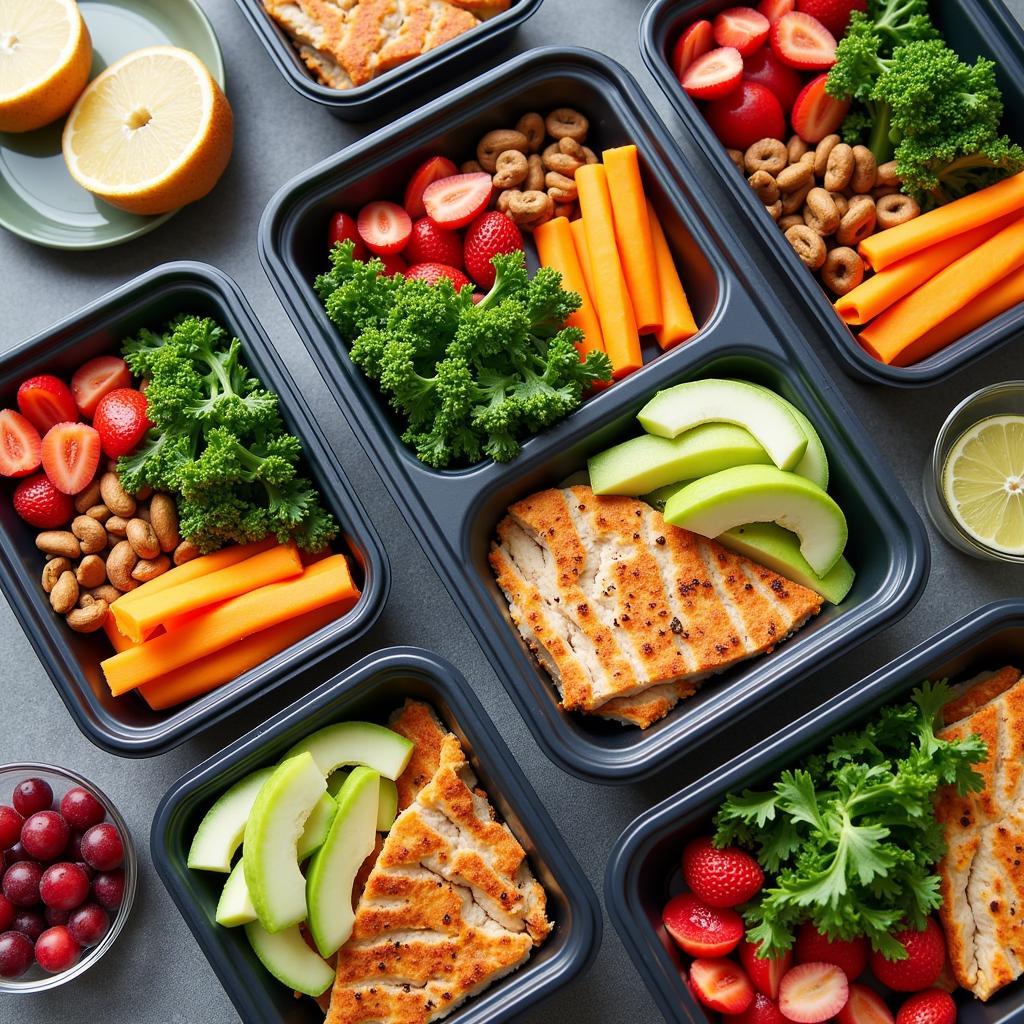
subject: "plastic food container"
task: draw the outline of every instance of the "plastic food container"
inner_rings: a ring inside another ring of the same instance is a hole
[[[906,612],[920,594],[929,555],[920,521],[827,375],[767,286],[630,76],[614,62],[590,51],[543,49],[529,52],[308,171],[278,192],[264,216],[259,239],[265,267],[317,365],[539,743],[557,764],[581,778],[619,784],[649,775],[729,721],[779,697],[824,660],[836,657]],[[419,462],[399,439],[400,431],[374,386],[352,362],[311,287],[314,275],[326,266],[325,237],[329,214],[395,191],[412,166],[432,151],[461,155],[484,133],[532,109],[546,110],[561,105],[577,107],[591,118],[591,144],[598,149],[634,142],[640,147],[646,190],[666,228],[702,333],[667,354],[648,353],[646,367],[589,400],[567,420],[527,442],[518,458],[504,465],[486,461],[464,470],[436,471]],[[831,607],[770,656],[752,661],[706,686],[645,732],[560,711],[554,686],[518,637],[486,560],[494,528],[510,503],[584,469],[586,457],[640,430],[633,417],[655,391],[694,376],[739,376],[769,386],[800,406],[822,435],[833,471],[832,492],[847,514],[852,534],[847,556],[858,571],[857,584],[841,607]]]
[[[681,888],[680,856],[686,841],[711,829],[711,818],[728,792],[756,786],[826,743],[832,735],[858,727],[883,705],[908,699],[910,691],[925,679],[966,678],[979,671],[1024,662],[1024,601],[1013,600],[983,606],[943,630],[801,719],[737,757],[710,776],[673,795],[637,818],[622,834],[609,856],[605,880],[605,899],[610,918],[667,1022],[704,1024],[708,1019],[679,975],[682,960],[661,924],[662,905]],[[1016,983],[983,1004],[962,991],[956,1019],[963,1024],[1019,1021],[1024,1013],[1024,987]]]
[[[777,264],[777,277],[790,292],[790,301],[799,301],[814,322],[816,335],[826,339],[844,370],[854,378],[900,387],[920,387],[936,383],[1015,337],[1024,323],[1024,307],[1018,305],[932,356],[908,367],[887,366],[862,350],[853,333],[837,315],[826,292],[800,262],[776,224],[770,219],[706,122],[698,105],[683,92],[667,58],[680,32],[695,19],[713,17],[718,11],[733,5],[728,0],[655,0],[644,11],[640,26],[640,46],[644,60],[685,127],[688,137],[687,153],[704,163],[707,176],[713,178],[716,193],[740,212],[741,234],[757,243],[765,259]],[[996,61],[998,82],[1005,98],[1004,130],[1018,140],[1024,138],[1024,31],[1000,0],[930,0],[929,11],[951,46],[967,61],[981,55]]]
[[[410,697],[429,702],[444,722],[459,738],[474,770],[497,812],[527,851],[533,871],[548,893],[548,914],[556,925],[550,936],[522,967],[466,1002],[446,1019],[455,1024],[495,1024],[512,1019],[585,970],[600,945],[602,926],[597,899],[568,848],[464,678],[451,665],[429,651],[413,648],[393,648],[368,656],[188,773],[169,790],[157,808],[151,834],[151,851],[158,872],[243,1020],[252,1024],[322,1024],[323,1016],[311,999],[300,1000],[266,972],[250,948],[242,929],[225,929],[215,923],[216,905],[225,876],[188,870],[186,860],[194,829],[216,796],[247,773],[276,761],[288,748],[313,731],[334,722],[353,719],[386,722],[388,715]]]
[[[390,115],[421,100],[423,96],[440,92],[457,76],[474,64],[479,64],[502,48],[516,29],[536,12],[544,0],[514,0],[509,10],[488,20],[438,48],[393,69],[361,86],[346,90],[339,90],[321,84],[301,59],[290,37],[267,13],[261,0],[236,0],[239,7],[282,75],[297,92],[323,106],[339,119],[357,121]]]
[[[55,805],[67,791],[78,786],[84,787],[100,801],[106,813],[106,820],[115,825],[122,840],[123,854],[124,889],[122,902],[115,912],[108,912],[110,923],[108,932],[98,944],[82,951],[80,959],[68,970],[55,974],[47,974],[35,963],[22,976],[12,979],[0,978],[0,993],[19,994],[47,991],[60,987],[86,972],[103,957],[116,941],[129,918],[138,882],[138,861],[133,839],[126,822],[108,796],[91,781],[71,770],[43,763],[25,762],[0,765],[0,802],[9,803],[15,786],[25,778],[41,778],[52,787]]]
[[[347,615],[229,683],[178,708],[156,713],[135,695],[112,698],[98,663],[111,653],[105,634],[77,635],[52,610],[39,582],[44,558],[34,545],[35,531],[16,516],[11,503],[12,481],[4,481],[0,512],[0,586],[43,665],[79,728],[94,744],[121,756],[150,756],[173,747],[336,652],[366,631],[379,615],[389,587],[390,570],[381,542],[354,496],[322,432],[235,282],[219,271],[203,263],[169,263],[141,275],[0,357],[0,405],[14,407],[15,390],[25,377],[44,372],[69,376],[81,363],[101,353],[115,351],[123,338],[145,326],[156,327],[184,311],[212,316],[242,341],[243,355],[254,374],[280,396],[280,409],[288,429],[302,439],[307,471],[341,525],[340,548],[348,554],[362,597]]]

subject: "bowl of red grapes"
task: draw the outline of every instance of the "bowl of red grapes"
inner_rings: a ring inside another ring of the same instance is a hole
[[[110,800],[91,782],[71,771],[41,763],[0,765],[0,992],[25,992],[52,989],[83,973],[110,948],[126,921],[134,898],[137,874],[136,855],[125,822]]]

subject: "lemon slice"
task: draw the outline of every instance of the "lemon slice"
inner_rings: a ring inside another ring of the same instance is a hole
[[[1001,415],[982,419],[959,437],[951,450],[944,467],[942,485],[944,497],[954,518],[967,533],[983,544],[1009,554],[1024,555],[1024,416]]]
[[[232,114],[229,102],[200,59],[190,51],[168,46],[154,46],[135,51],[110,66],[88,85],[68,117],[61,142],[70,175],[85,189],[117,207],[138,214],[163,214],[202,197],[213,188],[227,165],[232,150]]]
[[[90,36],[74,0],[0,0],[0,132],[24,132],[34,130],[53,121],[67,112],[80,94],[88,79],[92,57]]]

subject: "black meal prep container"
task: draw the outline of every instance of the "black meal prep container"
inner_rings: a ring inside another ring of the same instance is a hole
[[[653,0],[643,14],[639,31],[642,56],[687,131],[687,154],[704,163],[704,175],[712,180],[721,203],[737,211],[741,234],[759,248],[763,258],[776,265],[775,275],[810,316],[816,336],[827,340],[842,368],[853,378],[898,387],[923,387],[945,379],[963,367],[1018,336],[1024,325],[1024,306],[1018,305],[937,353],[908,367],[887,366],[867,353],[835,311],[826,292],[807,271],[735,167],[704,118],[698,104],[683,91],[668,61],[672,45],[686,26],[698,18],[712,18],[720,10],[733,5],[731,0]],[[1018,141],[1024,140],[1024,31],[1000,0],[929,0],[930,11],[949,44],[967,61],[982,55],[997,62],[997,77],[1005,99],[1003,130]]]
[[[240,928],[226,929],[215,923],[216,905],[226,876],[187,869],[186,861],[194,830],[217,796],[249,772],[274,763],[284,752],[309,733],[334,722],[353,719],[384,722],[409,697],[428,702],[461,741],[473,769],[501,819],[506,822],[527,853],[533,871],[548,893],[548,914],[556,926],[550,936],[522,967],[466,1002],[446,1019],[455,1024],[494,1024],[511,1019],[585,971],[601,944],[602,920],[596,896],[562,838],[464,677],[444,659],[421,648],[395,647],[369,655],[189,772],[171,787],[156,810],[150,839],[153,861],[163,881],[245,1024],[322,1024],[323,1015],[309,999],[298,1000],[261,966]]]
[[[982,670],[1024,664],[1024,599],[988,604],[963,617],[789,726],[732,759],[725,765],[642,814],[626,828],[609,855],[605,878],[605,901],[609,916],[666,1021],[676,1024],[707,1024],[707,1013],[698,1005],[679,973],[684,961],[661,924],[661,911],[670,896],[682,890],[680,862],[682,849],[689,840],[712,830],[712,818],[727,793],[764,785],[767,780],[827,743],[833,735],[858,727],[883,705],[908,700],[912,689],[926,679],[958,681]],[[1017,982],[984,1004],[962,991],[957,999],[959,1024],[1007,1024],[1024,1019],[1024,985]]]
[[[449,83],[474,65],[478,66],[504,46],[517,28],[537,11],[543,0],[514,0],[510,8],[449,42],[385,73],[365,84],[348,90],[335,89],[321,84],[303,62],[289,36],[267,13],[261,0],[236,0],[238,6],[279,70],[294,90],[329,110],[335,116],[346,121],[362,121],[386,115],[392,116],[398,111],[420,102],[425,95],[435,95]]]
[[[382,544],[347,483],[325,437],[236,283],[220,271],[202,263],[176,262],[157,267],[119,287],[0,357],[0,394],[4,406],[14,407],[14,394],[21,380],[36,373],[54,373],[67,377],[85,360],[106,352],[117,352],[121,340],[143,327],[157,328],[179,313],[192,312],[213,317],[242,341],[243,357],[255,375],[280,396],[281,413],[288,429],[302,439],[306,469],[342,528],[337,542],[347,555],[363,595],[349,613],[242,676],[173,710],[154,712],[134,693],[112,698],[98,663],[111,653],[105,634],[75,634],[52,610],[39,582],[43,557],[34,544],[35,531],[16,516],[10,498],[15,481],[4,481],[4,500],[0,502],[0,586],[50,678],[81,731],[98,746],[121,756],[142,757],[164,752],[317,664],[363,634],[379,616],[390,585],[390,569]]]
[[[628,73],[604,56],[582,50],[540,49],[528,53],[311,169],[281,190],[267,209],[260,230],[261,254],[269,274],[314,360],[542,748],[560,767],[584,779],[621,784],[649,775],[739,715],[780,696],[824,659],[834,658],[905,613],[920,594],[929,561],[921,522],[845,403],[780,306],[765,301],[766,288]],[[648,365],[590,400],[564,422],[525,443],[521,456],[504,465],[486,461],[463,470],[435,471],[422,464],[399,440],[400,430],[372,383],[354,366],[312,288],[313,276],[325,266],[324,240],[329,214],[400,190],[403,175],[429,152],[469,153],[480,135],[534,108],[545,110],[564,104],[582,109],[591,119],[591,142],[599,148],[636,141],[642,153],[646,186],[680,262],[701,334],[667,354],[647,351]],[[487,563],[488,544],[508,504],[585,468],[585,458],[624,437],[641,432],[633,417],[657,389],[700,375],[735,375],[768,385],[800,405],[819,430],[830,455],[836,497],[848,515],[851,536],[848,554],[859,580],[841,608],[827,607],[815,622],[772,654],[734,670],[644,732],[559,710],[554,686],[518,637]]]

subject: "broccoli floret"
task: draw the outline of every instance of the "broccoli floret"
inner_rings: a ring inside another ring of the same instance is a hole
[[[898,46],[911,42],[939,38],[939,32],[932,21],[928,11],[928,0],[869,0],[868,13],[882,42],[884,54],[889,54]]]

